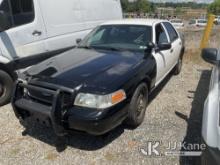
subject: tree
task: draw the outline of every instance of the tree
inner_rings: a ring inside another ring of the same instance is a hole
[[[140,13],[146,13],[151,11],[150,7],[150,3],[146,0],[137,0],[136,5],[136,11]]]
[[[215,14],[216,15],[220,14],[220,0],[216,0],[208,6],[208,12],[211,14]]]
[[[182,8],[180,7],[176,7],[175,11],[175,15],[176,13],[177,15],[182,13]]]
[[[146,13],[152,12],[156,9],[155,8],[154,4],[150,2],[147,0],[138,0],[131,2],[130,2],[127,0],[121,0],[121,1],[123,12],[131,12]]]
[[[121,3],[123,11],[127,11],[129,7],[129,3],[128,0],[121,0]]]

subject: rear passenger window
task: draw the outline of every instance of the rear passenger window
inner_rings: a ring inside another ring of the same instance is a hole
[[[168,43],[167,35],[166,34],[164,30],[164,29],[161,24],[157,24],[159,25],[156,25],[156,30],[155,28],[156,32],[156,42],[157,44],[164,43]]]
[[[169,35],[170,39],[171,42],[175,41],[178,37],[178,35],[176,31],[173,26],[169,23],[167,22],[162,23],[164,24],[165,28],[166,28]]]

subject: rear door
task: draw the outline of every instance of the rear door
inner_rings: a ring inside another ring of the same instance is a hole
[[[170,51],[170,63],[171,61],[170,67],[172,68],[176,65],[180,55],[182,47],[182,42],[179,36],[179,35],[173,26],[168,22],[163,22],[164,27],[165,27],[167,32],[169,36],[170,44],[171,42],[172,47]]]

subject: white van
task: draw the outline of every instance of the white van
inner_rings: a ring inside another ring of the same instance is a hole
[[[17,75],[15,70],[29,66],[63,51],[69,49],[75,45],[77,38],[82,38],[96,26],[104,21],[122,18],[122,12],[120,0],[45,0],[0,0],[0,105],[3,105],[9,101],[13,82],[16,79]]]

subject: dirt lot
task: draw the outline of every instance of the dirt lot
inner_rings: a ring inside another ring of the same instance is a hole
[[[122,126],[117,128],[104,137],[95,137],[87,135],[81,135],[75,134],[67,137],[61,141],[58,141],[52,130],[38,125],[34,125],[27,131],[19,124],[14,115],[10,105],[0,108],[0,164],[79,164],[77,163],[86,164],[134,164],[157,165],[161,164],[168,165],[185,165],[199,163],[199,158],[181,158],[177,156],[163,157],[147,157],[140,152],[140,148],[146,148],[148,141],[159,141],[162,143],[160,147],[160,152],[163,152],[169,142],[185,142],[188,144],[197,143],[201,144],[201,124],[203,104],[207,95],[209,83],[211,67],[203,62],[199,57],[198,44],[201,38],[201,32],[186,33],[187,52],[184,58],[184,63],[182,73],[178,76],[169,76],[151,96],[151,101],[148,107],[144,123],[140,127],[135,130],[130,130]],[[211,41],[211,45],[217,45],[217,40],[218,36],[214,33]]]

